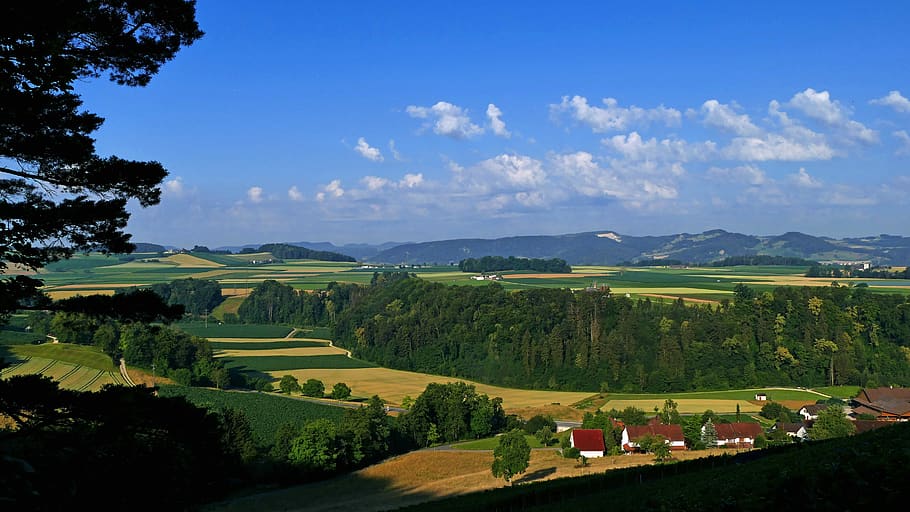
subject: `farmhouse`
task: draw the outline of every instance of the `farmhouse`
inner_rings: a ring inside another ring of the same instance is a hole
[[[882,387],[878,388],[863,388],[854,400],[853,414],[869,414],[882,421],[910,421],[910,388],[901,388]]]
[[[803,418],[804,421],[808,422],[817,420],[819,412],[828,408],[827,404],[812,404],[801,407],[798,412]]]
[[[669,445],[671,450],[686,450],[684,434],[680,425],[673,424],[669,425],[655,424],[647,425],[630,425],[625,427],[622,434],[621,444],[624,451],[629,452],[639,451],[640,447],[637,441],[644,437],[649,435],[654,436],[659,435],[663,437]]]
[[[755,398],[756,401],[767,401],[768,398],[766,393],[757,393],[754,398]]]
[[[752,422],[741,422],[737,423],[718,423],[714,425],[717,435],[715,445],[719,447],[740,448],[752,448],[755,440],[758,435],[762,434],[762,429],[760,424]],[[703,425],[702,430],[702,434],[704,434],[705,428]]]
[[[780,431],[784,431],[789,436],[797,439],[801,441],[806,439],[808,435],[806,425],[803,423],[789,423],[777,422],[773,428],[773,430]]]
[[[575,429],[571,431],[570,442],[571,446],[578,449],[581,455],[591,459],[604,456],[605,446],[603,436],[603,431],[599,429]]]

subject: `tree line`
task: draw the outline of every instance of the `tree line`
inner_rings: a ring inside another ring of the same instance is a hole
[[[571,273],[572,269],[565,260],[557,258],[547,259],[525,258],[511,256],[507,257],[495,256],[485,256],[480,258],[470,258],[459,261],[458,267],[463,272],[492,272],[512,270],[517,271],[531,271],[543,273]]]
[[[810,267],[806,274],[806,277],[847,278],[889,279],[910,279],[910,266],[900,271],[883,268],[858,269],[848,265],[839,265],[835,264],[823,265],[816,264]]]

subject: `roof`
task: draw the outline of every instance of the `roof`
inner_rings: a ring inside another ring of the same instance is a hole
[[[884,413],[897,416],[903,416],[910,415],[910,388],[898,388],[882,387],[880,388],[869,388],[863,389],[855,399],[856,403],[861,405],[854,410],[861,409],[863,413],[868,413],[866,409],[873,409],[877,415]]]
[[[826,404],[811,404],[804,406],[800,409],[800,413],[804,408],[809,415],[817,415],[821,411],[827,409],[828,405]]]
[[[581,451],[598,451],[603,452],[605,448],[603,436],[603,431],[599,429],[574,429],[571,433],[574,447]]]
[[[685,438],[681,426],[676,424],[666,425],[630,425],[626,427],[630,441],[634,441],[647,435],[660,435],[671,441],[682,442]]]
[[[754,439],[763,432],[760,424],[752,422],[741,422],[739,423],[719,423],[714,425],[717,435],[717,440],[743,439],[746,438]]]
[[[893,425],[897,422],[890,421],[862,420],[856,420],[854,423],[856,430],[857,434],[884,427]]]
[[[782,430],[786,432],[796,434],[801,428],[805,427],[803,423],[789,423],[779,422],[775,424],[775,429]]]
[[[910,399],[910,388],[902,388],[881,387],[877,388],[866,388],[862,389],[855,399],[865,402],[871,402],[891,400],[897,399],[906,401]]]

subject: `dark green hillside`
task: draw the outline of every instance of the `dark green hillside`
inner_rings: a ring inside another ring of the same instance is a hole
[[[825,511],[868,510],[903,510],[906,506],[906,487],[910,474],[910,424],[901,424],[852,437],[745,453],[739,455],[714,457],[675,464],[616,470],[603,474],[516,486],[405,508],[409,511],[451,512],[484,510],[505,511],[577,512],[581,510],[676,511],[734,510],[739,511],[796,510]]]
[[[277,258],[282,259],[306,259],[322,261],[349,262],[356,262],[354,258],[343,254],[332,252],[314,250],[303,247],[299,247],[286,244],[266,244],[259,247],[259,252],[268,252]]]

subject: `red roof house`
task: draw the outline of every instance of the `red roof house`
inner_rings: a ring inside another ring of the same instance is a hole
[[[738,423],[719,423],[714,425],[717,435],[716,445],[721,447],[742,448],[752,448],[755,440],[757,436],[763,433],[762,429],[760,424],[752,422],[742,422]]]
[[[680,425],[673,424],[669,425],[657,424],[650,424],[646,425],[627,425],[623,431],[621,444],[624,451],[629,452],[640,451],[637,441],[643,437],[650,435],[654,436],[659,435],[663,437],[669,445],[671,450],[686,450],[684,434]]]
[[[604,455],[605,447],[603,435],[603,431],[599,429],[575,429],[571,432],[570,439],[571,446],[578,449],[583,456],[590,458],[602,457]]]

